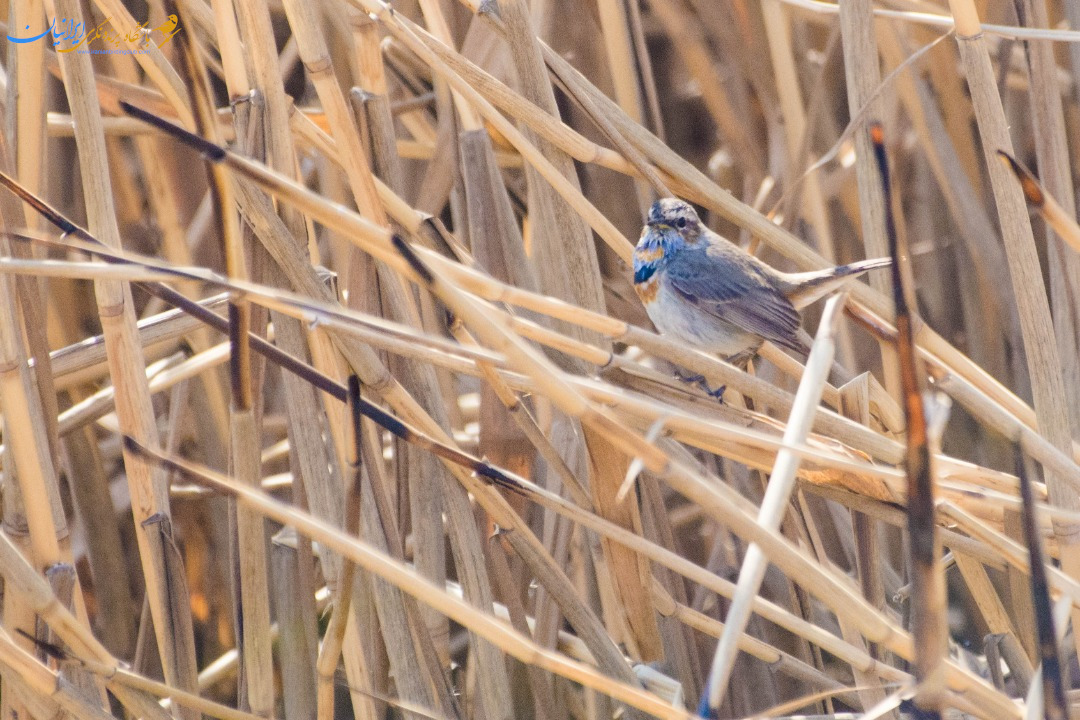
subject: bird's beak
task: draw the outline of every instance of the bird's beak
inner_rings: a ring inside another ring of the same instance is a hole
[[[657,221],[651,221],[647,223],[650,228],[658,231],[671,230],[675,229],[669,224],[663,222]]]

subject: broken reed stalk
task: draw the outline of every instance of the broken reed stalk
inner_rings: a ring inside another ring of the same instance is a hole
[[[1028,206],[1037,211],[1047,224],[1064,240],[1068,243],[1074,252],[1080,253],[1080,226],[1072,216],[1066,212],[1053,196],[1047,193],[1029,169],[1024,166],[1008,153],[1003,150],[997,150],[997,156],[1005,163],[1018,179]]]
[[[983,312],[990,316],[1000,317],[1008,333],[991,331],[978,324],[972,327],[969,353],[992,377],[1002,377],[1005,365],[1006,339],[1003,335],[1013,337],[1018,334],[1018,321],[1013,304],[998,296],[996,287],[1009,287],[1004,251],[997,242],[994,227],[970,177],[966,172],[962,154],[967,150],[948,134],[950,118],[943,117],[941,110],[934,101],[932,85],[915,73],[905,72],[897,77],[897,90],[908,117],[923,141],[928,163],[952,215],[965,218],[965,222],[958,224],[966,249],[966,262],[958,264],[962,285],[972,289],[962,297],[965,316]],[[895,65],[904,62],[909,52],[896,31],[881,34],[881,50],[887,61]]]
[[[899,236],[893,216],[891,182],[882,126],[871,125],[870,132],[885,199],[885,225],[889,248],[897,331],[897,351],[907,424],[906,451],[904,464],[907,477],[908,542],[910,547],[911,614],[915,647],[915,672],[916,682],[914,704],[918,715],[929,720],[940,718],[946,704],[944,662],[947,656],[946,607],[944,580],[935,515],[935,490],[923,396],[926,378],[915,352],[913,327],[917,319],[914,302],[915,290],[908,263],[909,253],[905,240]]]
[[[61,547],[61,540],[67,533],[67,523],[61,506],[55,465],[47,435],[45,420],[39,397],[31,382],[22,326],[19,318],[14,279],[5,275],[0,281],[0,293],[4,307],[0,314],[0,383],[0,397],[4,410],[4,430],[5,444],[12,449],[15,462],[14,473],[19,482],[27,519],[35,561],[41,569],[70,559]]]
[[[14,142],[9,145],[15,153],[9,160],[17,176],[34,192],[40,192],[45,161],[45,128],[39,120],[44,115],[45,97],[45,43],[16,43],[9,52],[8,61],[14,64],[13,80],[8,85],[7,111],[15,115]],[[10,5],[8,21],[11,28],[32,28],[36,31],[41,23],[39,4],[36,0],[18,0]],[[27,228],[36,229],[39,220],[29,208],[24,208],[24,218]],[[6,218],[9,224],[16,218]]]

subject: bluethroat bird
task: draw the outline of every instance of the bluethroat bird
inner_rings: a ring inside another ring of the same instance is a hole
[[[743,367],[767,340],[806,355],[810,350],[799,334],[801,323],[800,310],[868,270],[889,266],[890,258],[860,261],[824,270],[801,273],[785,273],[774,269],[704,226],[692,206],[676,198],[665,198],[653,203],[634,254],[634,286],[657,329],[704,351],[716,353]]]

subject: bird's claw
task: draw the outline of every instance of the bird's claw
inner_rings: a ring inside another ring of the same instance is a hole
[[[726,389],[726,385],[722,385],[718,388],[714,390],[709,389],[708,386],[703,383],[705,391],[708,395],[723,403],[723,396]]]

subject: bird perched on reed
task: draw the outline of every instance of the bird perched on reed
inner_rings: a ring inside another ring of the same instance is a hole
[[[765,340],[807,355],[809,348],[799,336],[801,323],[800,310],[868,270],[889,266],[890,258],[859,261],[825,270],[801,273],[785,273],[774,269],[704,226],[691,205],[676,198],[665,198],[653,203],[634,254],[634,286],[657,329],[704,351],[717,353],[738,365],[745,365],[758,351]]]

